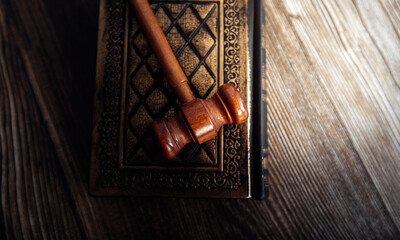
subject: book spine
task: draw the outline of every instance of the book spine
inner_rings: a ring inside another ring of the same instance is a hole
[[[265,13],[263,8],[262,1],[254,0],[253,3],[253,17],[254,21],[253,38],[253,100],[253,108],[253,160],[252,164],[253,174],[253,190],[252,197],[258,199],[262,199],[268,197],[268,180],[267,159],[268,153],[267,130],[267,97],[266,84],[264,76],[265,66],[265,50],[263,47],[263,32],[265,16],[264,15]]]

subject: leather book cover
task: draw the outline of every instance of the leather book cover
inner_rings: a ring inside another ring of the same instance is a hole
[[[233,0],[207,1],[176,1],[162,0],[150,1],[151,6],[188,80],[195,97],[207,99],[212,96],[223,83],[231,83],[237,87],[247,104],[250,115],[248,120],[242,124],[225,125],[220,131],[217,137],[201,145],[194,144],[186,146],[176,159],[169,160],[163,158],[154,147],[150,132],[152,119],[174,117],[179,109],[179,103],[164,77],[159,65],[126,2],[119,0],[100,0],[96,80],[93,117],[91,167],[89,190],[93,195],[102,196],[110,195],[141,196],[199,197],[244,198],[254,197],[261,198],[260,187],[254,188],[263,177],[259,170],[262,165],[261,159],[252,159],[253,152],[259,153],[260,146],[254,146],[253,137],[257,135],[252,133],[267,130],[254,125],[254,117],[259,117],[259,109],[253,109],[254,103],[253,91],[263,87],[259,84],[253,84],[254,77],[261,82],[261,78],[255,77],[253,68],[260,68],[259,61],[253,53],[253,38],[256,30],[254,6],[253,1]]]

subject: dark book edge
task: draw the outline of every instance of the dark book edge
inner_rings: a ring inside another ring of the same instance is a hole
[[[252,39],[249,43],[250,45],[252,56],[250,56],[252,65],[253,89],[253,104],[252,143],[252,197],[256,199],[263,199],[268,197],[268,172],[266,165],[268,151],[267,132],[267,113],[266,92],[266,88],[263,77],[263,66],[265,66],[265,50],[262,45],[263,41],[264,11],[262,4],[262,1],[254,0],[249,2],[249,21],[253,21],[253,23],[249,22],[249,26],[253,29],[249,29],[249,38]]]

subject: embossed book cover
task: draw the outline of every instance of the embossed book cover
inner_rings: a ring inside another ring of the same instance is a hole
[[[212,96],[223,83],[231,83],[237,87],[247,104],[250,116],[246,123],[225,125],[217,137],[200,145],[187,145],[176,159],[164,159],[154,146],[149,127],[154,119],[174,117],[178,112],[179,104],[175,95],[166,81],[158,63],[127,4],[124,0],[100,0],[96,84],[94,104],[92,148],[90,182],[90,192],[95,195],[157,196],[188,197],[261,198],[267,195],[265,160],[266,146],[266,125],[265,102],[262,82],[262,50],[260,40],[255,39],[261,28],[262,12],[257,2],[238,0],[202,1],[172,1],[164,0],[150,1],[152,9],[188,80],[195,97],[207,99]]]

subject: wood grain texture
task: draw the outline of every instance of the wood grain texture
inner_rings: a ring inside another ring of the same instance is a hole
[[[91,119],[95,67],[98,3],[94,1],[7,0],[0,2],[0,131],[1,181],[0,239],[81,239],[186,238],[209,239],[244,238],[250,239],[313,238],[372,238],[391,239],[400,238],[400,146],[399,102],[400,62],[400,7],[397,1],[264,1],[266,16],[265,38],[269,144],[270,198],[265,201],[213,199],[105,198],[91,197],[88,193],[88,183]]]

